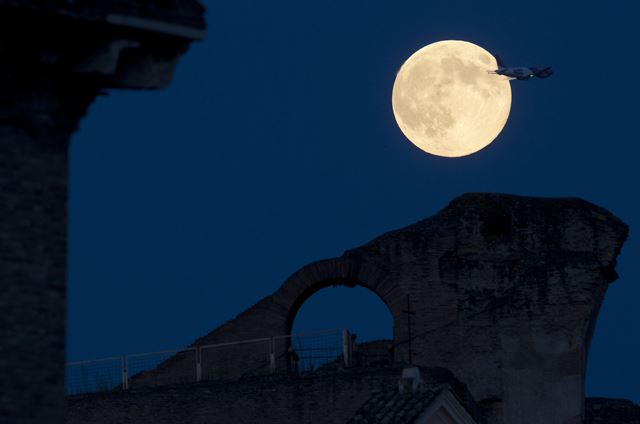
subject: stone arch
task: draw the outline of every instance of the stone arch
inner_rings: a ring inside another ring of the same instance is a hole
[[[290,334],[294,317],[304,302],[318,291],[331,285],[362,286],[374,292],[389,309],[393,322],[393,344],[397,344],[400,323],[402,318],[402,309],[407,305],[401,300],[406,300],[406,295],[401,287],[390,278],[390,274],[373,261],[365,261],[359,256],[346,256],[323,260],[302,267],[288,278],[275,293],[264,298],[254,305],[201,339],[195,341],[192,346],[203,346],[240,341],[270,338],[277,338]],[[213,366],[219,369],[224,367],[224,372],[216,377],[234,379],[246,374],[247,370],[256,369],[268,370],[264,366],[265,344],[258,343],[239,346],[237,350],[227,349],[227,354],[215,359]],[[285,338],[276,342],[275,355],[279,359],[285,354],[290,342]]]
[[[279,309],[286,310],[283,326],[279,331],[283,334],[291,334],[293,322],[302,305],[317,292],[325,288],[337,285],[351,287],[359,286],[367,289],[374,293],[387,307],[392,317],[394,332],[401,312],[393,301],[398,292],[388,280],[385,273],[374,264],[370,263],[364,263],[354,258],[343,257],[319,261],[303,267],[286,280],[273,296],[273,304]]]
[[[394,331],[394,341],[398,338],[398,325],[402,316],[402,310],[406,305],[406,294],[402,286],[390,278],[390,273],[373,261],[365,261],[359,256],[346,256],[318,261],[304,266],[294,273],[271,295],[264,298],[234,318],[228,321],[207,335],[195,341],[193,345],[203,345],[247,340],[259,338],[283,336],[289,334],[295,314],[306,300],[321,289],[335,284],[349,286],[362,286],[374,292],[388,308],[392,316]]]

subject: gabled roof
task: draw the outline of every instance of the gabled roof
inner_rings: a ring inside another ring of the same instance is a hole
[[[429,406],[434,399],[442,392],[443,388],[439,387],[405,394],[400,394],[397,389],[384,391],[373,394],[366,403],[362,405],[348,422],[348,424],[372,424],[377,423],[414,424],[417,418],[421,416]]]
[[[478,424],[457,399],[450,389],[448,385],[439,385],[412,392],[403,394],[396,390],[389,390],[376,393],[371,396],[368,401],[359,408],[347,424],[428,424],[432,422],[443,422],[436,418],[443,413],[450,417],[457,424]]]

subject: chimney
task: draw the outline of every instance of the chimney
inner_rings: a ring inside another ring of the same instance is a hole
[[[424,383],[421,377],[420,369],[417,367],[407,367],[402,370],[401,376],[398,382],[398,386],[400,394],[410,393],[418,391],[423,389]]]

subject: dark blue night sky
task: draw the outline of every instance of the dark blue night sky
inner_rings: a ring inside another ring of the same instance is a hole
[[[631,233],[619,261],[620,279],[610,286],[596,329],[589,360],[587,394],[640,400],[640,269],[635,260],[640,254],[637,230],[640,226],[638,116],[638,4],[630,1],[589,2],[373,1],[247,1],[209,2],[207,40],[194,46],[180,63],[172,86],[161,92],[116,91],[94,103],[70,147],[68,360],[89,359],[185,346],[274,291],[290,274],[309,262],[338,255],[384,232],[427,218],[463,192],[486,191],[541,196],[579,196],[607,208],[631,225]],[[513,101],[509,121],[497,140],[479,153],[455,160],[427,155],[408,142],[397,127],[391,109],[391,90],[398,67],[417,49],[444,38],[472,41],[514,65],[551,65],[557,73],[547,80],[512,81]],[[367,339],[391,336],[391,316],[381,302],[366,289],[327,288],[305,303],[294,326],[297,331],[348,326]]]

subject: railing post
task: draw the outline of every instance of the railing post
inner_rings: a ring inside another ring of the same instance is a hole
[[[200,382],[202,379],[202,351],[200,346],[198,346],[197,345],[195,355],[196,353],[196,382]]]
[[[275,343],[275,337],[271,337],[269,347],[269,356],[270,370],[273,375],[276,371],[276,364]]]
[[[344,363],[347,368],[351,366],[352,362],[351,357],[352,350],[350,332],[346,329],[342,329],[342,337],[343,357]]]
[[[122,356],[122,386],[123,390],[128,390],[129,386],[128,371],[128,361],[126,356]]]

